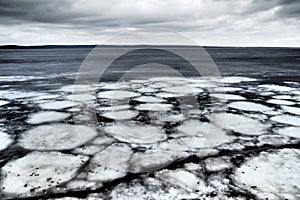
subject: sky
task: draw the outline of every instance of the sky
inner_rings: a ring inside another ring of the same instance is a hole
[[[0,45],[40,45],[53,44],[60,45],[67,44],[71,45],[84,44],[102,44],[109,40],[113,44],[130,44],[134,43],[157,44],[185,44],[186,41],[169,33],[177,33],[193,40],[197,44],[203,46],[267,46],[300,47],[300,0],[105,0],[4,0],[0,0]],[[155,28],[155,37],[151,38],[151,34],[140,34],[144,28]],[[129,33],[122,41],[110,39],[123,32]],[[147,35],[147,40],[138,38]]]

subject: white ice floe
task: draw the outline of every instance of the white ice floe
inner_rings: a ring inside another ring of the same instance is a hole
[[[0,106],[3,106],[9,104],[9,101],[1,100],[0,101]]]
[[[171,93],[186,95],[187,94],[200,93],[204,92],[204,90],[200,88],[195,88],[195,87],[193,88],[188,85],[184,85],[182,86],[172,86],[164,88],[162,88],[162,92],[163,91]]]
[[[84,144],[92,139],[97,136],[97,131],[93,128],[85,126],[80,125],[58,124],[51,124],[49,125],[41,125],[28,130],[23,134],[21,140],[20,138],[19,144],[26,149],[39,150],[61,150],[72,149],[76,147],[80,146]]]
[[[155,143],[159,141],[165,140],[167,136],[164,133],[162,129],[156,126],[148,125],[140,125],[136,123],[132,122],[133,123],[122,123],[118,123],[110,126],[107,126],[103,128],[106,133],[115,138],[118,140],[129,143],[139,143],[144,144],[151,143]]]
[[[146,87],[142,87],[135,90],[138,91],[140,93],[153,93],[157,91],[157,90],[152,88]]]
[[[293,98],[289,95],[277,95],[275,96],[272,97],[276,99],[281,99],[292,100]]]
[[[133,99],[140,102],[151,103],[158,103],[165,102],[166,100],[159,98],[151,96],[143,96],[139,97]]]
[[[113,111],[122,110],[126,110],[130,108],[132,106],[128,105],[113,105],[109,106],[102,106],[98,108],[97,109],[97,110],[104,111]]]
[[[46,95],[39,96],[34,98],[34,100],[42,100],[51,99],[55,99],[60,97],[60,95],[56,94],[44,94]]]
[[[177,132],[178,130],[180,134],[181,133],[185,136],[204,136],[208,135],[212,136],[213,135],[216,137],[225,134],[224,131],[215,125],[210,123],[205,122],[201,122],[198,120],[189,120],[184,122],[179,126],[177,128]]]
[[[164,98],[173,98],[185,96],[183,94],[179,94],[164,92],[160,92],[155,94],[157,97]]]
[[[291,101],[279,99],[271,99],[265,102],[278,105],[294,105],[295,103]]]
[[[286,136],[300,139],[300,127],[284,127],[286,128],[281,128],[275,131],[279,134]]]
[[[300,182],[299,181],[300,177],[299,158],[300,154],[300,150],[296,149],[282,149],[277,152],[272,153],[264,152],[260,153],[259,156],[251,158],[244,163],[235,172],[233,177],[235,181],[240,187],[244,188],[257,195],[259,199],[299,199]]]
[[[245,77],[240,77],[235,76],[231,77],[226,77],[211,79],[216,82],[229,83],[236,83],[245,82],[256,81],[257,79]]]
[[[231,165],[229,161],[221,157],[216,157],[214,158],[208,158],[203,162],[205,162],[205,166],[207,170],[212,171],[217,171],[229,168],[231,167]]]
[[[146,104],[141,104],[135,107],[137,110],[154,111],[165,111],[172,110],[173,106],[174,105],[169,104],[157,103],[144,103]]]
[[[224,94],[212,93],[214,94],[210,94],[210,97],[218,98],[218,99],[233,100],[245,100],[247,99],[239,95],[228,94]]]
[[[89,158],[85,156],[76,156],[68,154],[64,154],[56,152],[33,152],[28,154],[21,158],[12,161],[6,164],[2,169],[3,178],[2,183],[2,191],[6,194],[14,195],[19,196],[28,197],[37,195],[42,194],[43,191],[61,184],[68,181],[73,178],[74,178],[78,170]]]
[[[124,83],[111,83],[113,84],[109,84],[101,86],[101,89],[115,90],[116,89],[128,89],[130,88],[128,84]]]
[[[0,151],[4,150],[5,149],[12,143],[12,139],[11,138],[7,133],[0,131]]]
[[[46,95],[47,94],[43,93],[28,91],[24,91],[8,90],[4,90],[0,91],[0,98],[8,99],[12,100],[17,99],[24,99],[40,96]]]
[[[59,90],[62,91],[71,93],[76,92],[74,93],[81,92],[91,91],[95,89],[90,85],[81,85],[73,84],[75,85],[70,85],[64,86]]]
[[[259,135],[264,134],[269,126],[265,124],[263,124],[259,121],[242,115],[237,114],[225,113],[219,113],[214,115],[213,122],[215,123],[222,128],[225,129],[234,131],[244,135]]]
[[[265,84],[263,85],[259,85],[258,87],[273,91],[285,92],[289,92],[293,90],[295,90],[295,88],[290,88],[292,87],[278,85],[270,84]]]
[[[191,192],[199,191],[203,192],[207,189],[204,181],[195,175],[183,169],[178,169],[174,170],[163,170],[155,173],[155,176],[160,179],[169,183],[180,187]]]
[[[94,95],[90,94],[72,94],[74,95],[70,95],[66,97],[68,100],[75,101],[83,102],[87,101],[91,101],[95,99],[96,97]]]
[[[239,110],[247,111],[258,112],[265,112],[272,111],[272,108],[266,106],[261,104],[250,102],[240,101],[242,102],[238,101],[237,102],[233,102],[228,104],[228,107],[233,108]]]
[[[300,117],[296,116],[288,115],[277,115],[279,116],[275,116],[271,118],[271,120],[279,123],[287,124],[296,126],[300,126]]]
[[[296,115],[300,115],[300,108],[298,107],[285,106],[281,106],[281,107],[284,111],[289,113],[292,114]]]
[[[154,171],[161,169],[172,163],[176,158],[173,154],[163,151],[157,150],[159,151],[150,151],[134,153],[131,158],[130,163],[130,172],[135,173],[142,173]]]
[[[130,98],[136,97],[141,95],[140,94],[135,92],[128,91],[124,91],[116,90],[114,91],[109,91],[99,92],[98,94],[98,98],[115,99],[117,100]]]
[[[93,156],[89,164],[88,169],[88,175],[87,179],[90,181],[98,181],[105,182],[114,180],[118,178],[120,178],[126,175],[129,169],[129,161],[131,157],[132,153],[132,150],[127,145],[121,144],[114,144],[99,152],[99,153]]]
[[[99,182],[95,182],[78,179],[77,179],[69,181],[66,185],[68,191],[69,190],[76,191],[89,190],[94,190],[102,187],[103,185],[103,184]],[[82,199],[76,198],[74,199],[64,198],[62,199],[55,199],[58,200],[84,200]],[[87,198],[89,200],[89,199],[91,200],[93,199]],[[100,198],[99,200],[101,200]]]
[[[216,92],[234,92],[244,90],[242,88],[234,87],[216,87],[218,88],[214,88],[213,91]]]
[[[120,110],[122,111],[117,111],[101,113],[100,115],[103,117],[116,120],[123,120],[130,119],[136,117],[139,113],[138,111],[132,110]]]
[[[185,118],[186,117],[182,114],[167,114],[169,113],[162,114],[161,113],[157,114],[156,116],[154,116],[158,121],[165,122],[179,122],[184,120]],[[150,113],[150,117],[152,120],[152,116]]]
[[[40,111],[42,112],[35,113],[29,116],[29,117],[26,121],[27,123],[32,124],[39,124],[49,122],[56,122],[61,121],[70,117],[71,115],[70,113],[66,113],[53,111]]]
[[[79,104],[71,101],[52,101],[54,102],[49,102],[41,104],[40,105],[41,108],[43,109],[54,110],[58,110],[67,108],[78,105]]]

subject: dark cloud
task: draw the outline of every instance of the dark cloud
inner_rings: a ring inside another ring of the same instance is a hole
[[[42,32],[39,38],[40,42],[47,42],[60,38],[60,41],[65,40],[72,42],[70,37],[63,37],[64,33],[72,32],[77,40],[88,41],[87,38],[93,36],[99,38],[108,34],[114,34],[125,29],[141,27],[154,27],[169,28],[184,33],[193,35],[196,39],[203,38],[208,41],[213,41],[213,37],[218,38],[221,43],[225,41],[233,41],[233,38],[238,41],[255,40],[251,37],[257,37],[256,40],[262,39],[268,34],[276,35],[283,34],[279,32],[283,25],[291,29],[295,32],[300,27],[294,21],[299,20],[300,0],[184,0],[166,0],[162,1],[158,0],[112,0],[108,1],[90,0],[89,1],[77,0],[0,0],[0,29],[1,43],[17,41],[30,41],[30,36],[36,35],[38,31]],[[288,18],[292,20],[284,20]]]

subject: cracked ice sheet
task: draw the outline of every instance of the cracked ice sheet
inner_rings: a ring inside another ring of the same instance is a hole
[[[241,187],[246,189],[257,195],[261,199],[269,198],[270,199],[295,199],[295,200],[300,198],[299,189],[300,191],[300,167],[299,162],[300,150],[296,149],[282,149],[271,153],[265,152],[260,153],[257,157],[250,158],[235,171],[233,178],[237,184]]]
[[[57,152],[32,152],[19,159],[10,162],[5,165],[2,169],[3,180],[1,181],[2,187],[2,193],[15,196],[27,197],[39,195],[48,189],[65,182],[68,181],[74,177],[81,166],[83,164],[89,159],[85,156],[76,156],[68,154],[64,154]]]

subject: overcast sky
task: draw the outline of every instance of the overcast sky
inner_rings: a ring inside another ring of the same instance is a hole
[[[168,29],[181,33],[196,41],[200,45],[237,46],[300,46],[300,0],[105,0],[24,0],[0,0],[0,44],[38,45],[45,44],[100,44],[115,34],[124,31],[147,27],[154,27]],[[162,40],[147,41],[147,43],[170,44],[179,44],[185,42],[172,37],[168,37],[168,31],[159,31]]]

